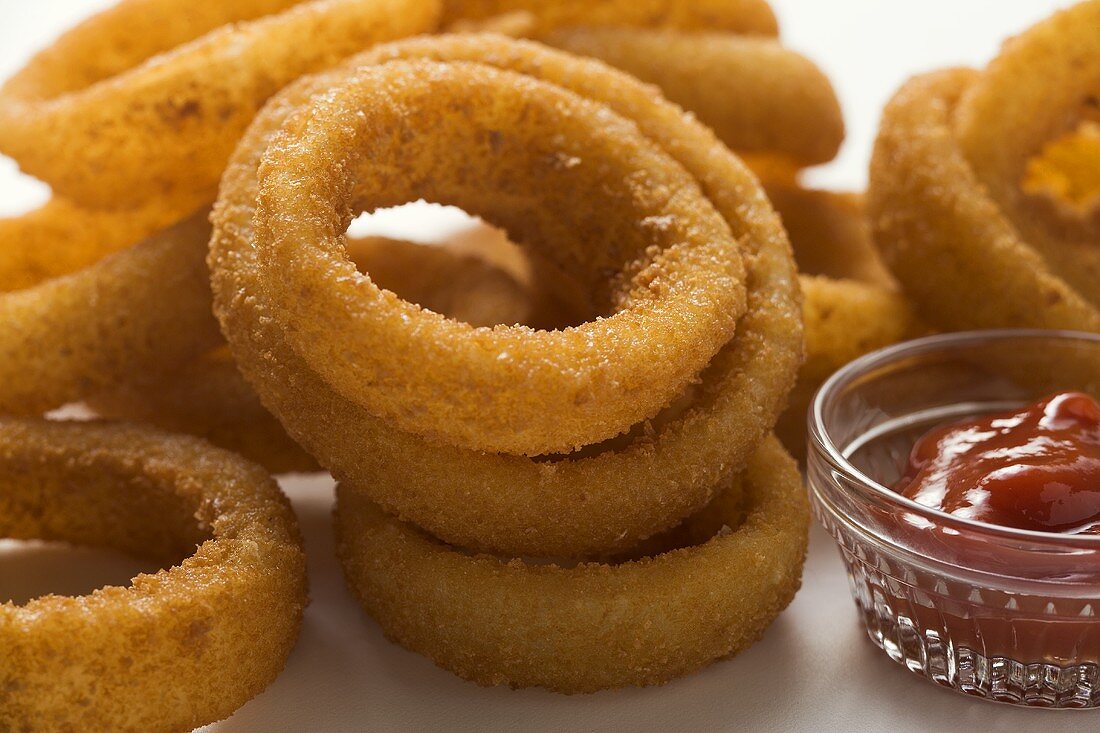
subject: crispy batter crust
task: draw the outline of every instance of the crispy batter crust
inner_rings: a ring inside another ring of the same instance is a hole
[[[307,596],[304,555],[291,507],[270,478],[261,468],[200,441],[121,425],[0,420],[0,536],[19,539],[45,539],[117,549],[174,566],[151,575],[138,575],[128,587],[107,587],[81,597],[46,596],[21,605],[0,604],[0,730],[186,731],[226,717],[264,688],[279,674],[296,639]]]
[[[336,520],[338,552],[351,588],[390,638],[460,676],[482,685],[539,686],[563,693],[586,693],[608,688],[662,684],[743,650],[757,639],[794,596],[800,584],[809,520],[807,501],[795,463],[771,437],[752,458],[743,477],[745,503],[720,496],[693,521],[719,530],[703,543],[636,560],[613,564],[588,562],[569,567],[465,553],[446,546],[416,528],[384,514],[365,493],[343,484],[339,487]]]
[[[47,280],[76,272],[92,265],[108,255],[129,247],[175,223],[175,219],[155,205],[139,209],[104,210],[86,209],[61,198],[55,197],[39,208],[20,216],[0,219],[0,293],[30,288]]]

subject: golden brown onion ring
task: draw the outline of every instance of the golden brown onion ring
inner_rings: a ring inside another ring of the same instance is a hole
[[[50,184],[58,193],[82,204],[115,209],[150,202],[181,217],[213,200],[219,176],[239,136],[268,97],[299,76],[324,68],[369,45],[433,29],[438,21],[439,3],[432,0],[314,0],[304,3],[291,0],[243,0],[198,4],[183,0],[125,0],[116,7],[87,20],[61,37],[0,88],[0,150],[14,157],[23,169]]]
[[[498,16],[520,12],[528,13],[532,19],[531,31],[538,33],[570,26],[607,26],[648,27],[690,30],[721,30],[738,33],[774,36],[779,32],[775,16],[766,0],[694,0],[687,2],[679,0],[585,0],[444,0],[443,27],[474,21],[486,21]]]
[[[1081,121],[1100,117],[1100,0],[1086,0],[1059,12],[1006,43],[1001,52],[964,92],[956,108],[956,139],[975,175],[1025,242],[1042,256],[1050,268],[1100,313],[1100,207],[1092,211],[1076,212],[1051,205],[1051,199],[1026,194],[1022,186],[1029,162],[1050,141],[1072,133]],[[1092,165],[1100,165],[1100,158],[1093,158]]]
[[[745,306],[742,253],[729,228],[687,172],[629,122],[607,108],[560,87],[484,64],[399,62],[354,71],[299,111],[269,145],[258,168],[262,195],[254,206],[256,267],[274,318],[283,325],[288,345],[336,391],[401,429],[469,449],[530,455],[569,451],[615,436],[652,417],[680,394],[732,335]],[[477,330],[395,298],[358,272],[346,256],[343,234],[353,214],[420,199],[458,205],[508,230],[516,242],[586,294],[595,318],[559,331],[537,331],[521,325]],[[430,161],[431,176],[416,172]]]
[[[203,212],[131,248],[111,255],[83,270],[0,296],[0,413],[34,415],[131,379],[172,368],[206,351],[218,342],[217,324],[211,316],[208,275],[203,260],[210,229]]]
[[[537,36],[538,40],[570,52],[598,58],[660,88],[669,99],[697,115],[702,123],[710,126],[727,145],[739,153],[764,153],[786,157],[801,167],[829,161],[835,156],[845,135],[839,102],[828,78],[808,59],[783,47],[776,39],[741,37],[727,33],[686,33],[681,31],[622,28],[568,28]]]
[[[0,604],[0,729],[7,731],[40,730],[185,731],[224,718],[264,689],[280,673],[295,642],[307,596],[305,562],[297,527],[288,502],[262,468],[192,438],[170,436],[118,424],[54,423],[38,420],[0,420],[0,537],[49,540],[114,549],[174,566],[151,575],[138,575],[128,587],[107,587],[81,597],[45,596],[22,605]]]
[[[50,279],[76,272],[95,263],[107,255],[126,248],[176,223],[176,219],[155,206],[140,209],[100,211],[82,208],[66,200],[55,197],[39,208],[21,216],[0,219],[0,293],[28,288]]]
[[[992,189],[984,182],[994,168],[998,178],[1011,172],[987,161],[975,168],[959,134],[960,100],[971,89],[984,88],[983,73],[958,68],[919,77],[905,84],[886,108],[872,160],[868,202],[875,240],[887,263],[926,319],[941,329],[1016,327],[1062,328],[1100,331],[1100,310],[1096,302],[1095,276],[1081,284],[1080,273],[1094,271],[1091,257],[1073,257],[1082,251],[1070,238],[1057,245],[1046,240],[1050,233],[1035,233],[1043,218],[1020,217],[1015,209],[1016,196],[997,192],[1020,185],[1020,178],[1001,180]],[[1029,50],[1034,42],[1020,39],[1006,47],[1005,58],[1023,48],[1023,59],[1042,64],[1041,75],[1052,74],[1053,81],[1038,81],[1028,74],[1020,99],[1028,111],[1018,109],[1015,101],[996,114],[1005,114],[1026,138],[1003,137],[1003,125],[992,128],[1008,148],[995,156],[1007,164],[1040,151],[1031,149],[1035,131],[1050,121],[1043,102],[1037,102],[1038,85],[1047,88],[1049,104],[1072,122],[1072,112],[1062,104],[1067,89],[1060,87],[1073,62],[1048,44],[1051,29],[1064,27],[1059,15],[1037,28],[1039,44],[1052,52],[1038,55]],[[1017,68],[1017,63],[1001,60],[990,67],[999,80],[1006,65]],[[1096,13],[1100,5],[1092,1],[1069,12]],[[1080,60],[1085,66],[1100,64],[1096,56]],[[1079,30],[1086,35],[1093,32],[1087,25]],[[972,134],[966,138],[966,145],[975,145]],[[996,99],[1006,100],[1009,95],[998,93]],[[1076,258],[1079,270],[1069,265]]]
[[[454,544],[512,555],[578,556],[625,548],[668,527],[707,503],[720,479],[739,469],[780,413],[801,355],[801,323],[789,245],[755,178],[708,131],[635,80],[594,61],[576,58],[532,44],[495,37],[456,37],[412,40],[375,49],[354,62],[371,63],[402,57],[484,61],[570,87],[589,98],[602,100],[638,123],[645,134],[675,152],[727,220],[749,253],[749,310],[738,324],[737,335],[716,357],[682,410],[611,446],[596,447],[582,455],[535,459],[475,452],[426,441],[392,427],[335,393],[286,346],[280,330],[264,319],[263,289],[242,264],[255,255],[249,246],[258,159],[286,117],[328,79],[303,82],[277,98],[249,132],[226,174],[210,259],[224,328],[244,373],[291,435],[340,479],[362,484],[379,504]],[[254,293],[248,300],[227,297],[236,292]]]
[[[264,409],[258,397],[241,376],[228,350],[222,347],[167,374],[134,379],[88,398],[85,402],[102,417],[145,422],[170,431],[191,434],[257,462],[273,473],[318,471],[317,462],[288,437],[278,421]],[[361,271],[369,272],[377,284],[429,309],[475,325],[523,322],[529,315],[530,299],[525,287],[501,270],[474,256],[457,254],[449,249],[378,238],[349,239],[348,253]]]
[[[623,686],[661,684],[736,653],[753,643],[792,599],[799,586],[810,514],[796,465],[772,437],[753,456],[743,477],[746,503],[720,496],[695,521],[719,530],[698,545],[672,549],[652,557],[612,564],[585,562],[570,568],[461,552],[382,512],[365,493],[343,484],[338,489],[336,524],[338,550],[350,587],[369,614],[377,620],[388,637],[458,675],[482,685],[539,686],[563,693],[582,693]]]

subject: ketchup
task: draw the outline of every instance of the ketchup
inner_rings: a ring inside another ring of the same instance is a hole
[[[1100,403],[1087,394],[1065,391],[1013,412],[990,415],[936,428],[919,439],[911,451],[908,469],[894,490],[918,503],[962,518],[1018,529],[1071,534],[1100,534]]]

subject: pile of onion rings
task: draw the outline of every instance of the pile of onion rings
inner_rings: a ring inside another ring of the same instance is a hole
[[[106,587],[81,598],[48,596],[20,605],[0,604],[0,730],[81,730],[184,731],[224,718],[275,680],[296,640],[306,599],[305,559],[296,523],[286,500],[266,472],[242,459],[191,438],[169,436],[130,426],[0,419],[0,536],[19,539],[45,539],[119,550],[172,566],[151,575],[138,575],[128,587]]]
[[[574,692],[664,682],[747,647],[790,601],[800,582],[809,517],[793,463],[771,435],[798,374],[803,349],[799,284],[787,236],[758,179],[725,144],[748,156],[758,171],[791,171],[832,158],[844,133],[835,94],[816,66],[778,45],[774,16],[763,0],[604,2],[422,2],[415,0],[242,0],[190,9],[178,0],[127,0],[67,33],[0,89],[0,148],[56,192],[44,210],[0,223],[0,239],[22,241],[0,257],[0,345],[0,412],[31,415],[82,399],[102,413],[199,435],[279,471],[327,469],[339,479],[341,555],[351,585],[388,634],[471,680]],[[271,680],[293,642],[305,595],[300,548],[284,502],[261,470],[195,441],[122,426],[63,426],[26,422],[0,426],[4,438],[33,448],[8,454],[13,477],[34,467],[41,487],[82,480],[88,523],[76,525],[46,491],[28,499],[10,486],[7,535],[103,544],[179,563],[201,541],[196,559],[127,588],[97,591],[105,630],[71,636],[72,655],[97,654],[114,670],[140,638],[155,647],[140,675],[112,674],[138,691],[171,673],[220,690],[120,721],[135,692],[102,684],[88,704],[58,708],[58,696],[80,697],[87,672],[78,663],[53,686],[32,665],[56,626],[23,632],[0,610],[0,631],[11,632],[17,653],[0,665],[0,700],[17,725],[181,730],[226,715]],[[503,228],[525,255],[479,258],[451,249],[345,236],[354,215],[420,199],[456,205]],[[468,574],[506,603],[542,605],[555,597],[590,609],[488,629],[485,609],[448,626],[449,598],[414,615],[395,573],[416,570],[446,588]],[[163,592],[181,608],[205,608],[217,618],[141,619],[125,614],[130,597]],[[602,624],[615,587],[627,588],[631,607],[614,633],[622,649],[586,669],[578,662],[603,647]],[[27,606],[64,625],[67,602],[43,598]],[[212,658],[237,671],[236,684],[197,675]],[[268,624],[245,663],[238,646],[248,623]],[[179,633],[199,645],[176,671],[160,655],[180,652]],[[204,591],[236,582],[252,589],[248,601]],[[384,42],[463,24],[467,33]],[[169,526],[130,526],[142,508]],[[481,24],[535,40],[468,32]],[[207,208],[216,199],[207,267]],[[149,497],[134,500],[130,485],[152,486]],[[388,571],[370,557],[393,557]]]
[[[407,40],[377,47],[337,68],[290,86],[257,117],[231,161],[215,208],[210,260],[216,313],[239,367],[287,432],[342,482],[338,512],[347,528],[377,521],[375,536],[389,537],[397,527],[441,549],[442,565],[461,578],[466,551],[493,553],[500,567],[517,567],[519,557],[583,561],[557,592],[567,598],[606,572],[584,561],[623,552],[685,520],[725,492],[742,470],[770,474],[790,462],[774,442],[760,449],[795,377],[801,345],[797,286],[787,241],[754,176],[701,125],[624,73],[532,43],[485,34]],[[582,628],[568,644],[564,625],[547,646],[561,661],[541,677],[528,671],[543,664],[533,648],[483,659],[471,667],[463,644],[491,638],[484,615],[469,616],[465,630],[442,623],[448,599],[420,614],[421,625],[407,626],[405,598],[380,599],[398,586],[357,571],[383,548],[356,545],[359,529],[343,532],[342,555],[351,585],[390,637],[483,684],[540,685],[568,693],[665,681],[743,648],[783,609],[798,585],[807,521],[796,472],[782,469],[783,499],[757,538],[751,499],[747,523],[740,524],[741,495],[724,502],[729,548],[761,541],[776,554],[775,582],[755,591],[736,578],[743,601],[696,626],[689,624],[698,599],[683,592],[682,655],[657,664],[640,656],[604,655],[606,665],[588,676],[564,674],[599,637]],[[551,332],[511,325],[479,330],[398,299],[350,262],[344,231],[355,214],[419,199],[458,206],[500,227],[529,254],[536,281],[552,283],[559,299],[589,320]],[[704,549],[661,552],[656,566],[683,567],[682,575],[718,572],[724,561]],[[683,353],[686,373],[630,364],[645,353]],[[515,593],[528,574],[509,582],[486,569],[488,593]],[[538,635],[544,619],[519,620],[506,632],[516,638]],[[634,398],[633,381],[645,374],[657,413]],[[673,323],[683,342],[665,344],[664,323]],[[649,561],[615,570],[626,579]],[[587,592],[607,597],[597,583]]]
[[[928,321],[939,328],[1041,327],[1100,331],[1100,208],[1066,205],[1058,193],[1029,177],[1029,171],[1054,141],[1078,133],[1080,125],[1095,122],[1100,85],[1100,1],[1088,0],[1058,13],[1005,44],[1001,53],[985,70],[953,69],[920,76],[905,84],[886,108],[872,160],[869,205],[875,240],[892,271]],[[1088,191],[1076,196],[1087,202]]]

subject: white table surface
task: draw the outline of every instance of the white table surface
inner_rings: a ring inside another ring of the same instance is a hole
[[[227,721],[202,729],[210,733],[274,733],[297,731],[712,731],[918,731],[1043,729],[1045,733],[1087,730],[1100,724],[1100,713],[1021,710],[964,698],[913,677],[871,645],[858,625],[840,561],[829,539],[815,527],[802,591],[761,642],[740,656],[662,688],[610,692],[580,697],[562,697],[543,692],[478,688],[387,642],[347,594],[334,556],[330,514],[333,483],[326,477],[289,477],[282,481],[296,508],[306,539],[312,595],[299,642],[281,678]],[[980,64],[994,53],[1000,41],[1069,2],[1054,0],[829,0],[774,0],[788,44],[815,59],[832,78],[843,101],[849,125],[848,143],[837,162],[808,174],[812,183],[843,188],[864,186],[866,163],[881,107],[901,81],[918,71],[956,64]],[[109,582],[125,583],[137,567],[132,560],[95,551],[37,547],[2,541],[0,545],[0,598],[26,598],[45,592],[80,593]],[[8,75],[55,34],[84,15],[109,3],[104,0],[0,0],[0,78]],[[0,216],[21,213],[46,199],[48,190],[18,175],[12,162],[0,157]],[[454,223],[443,215],[425,225],[422,217],[411,230],[408,218],[393,217],[381,226],[389,232],[428,240]]]

